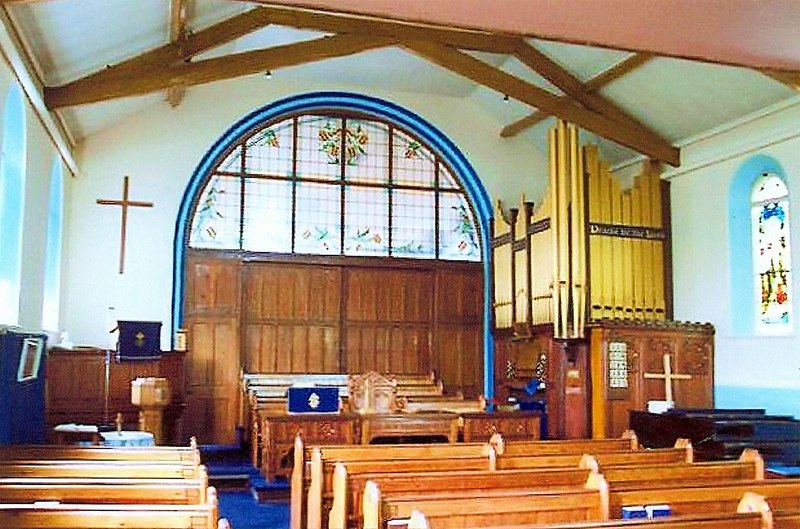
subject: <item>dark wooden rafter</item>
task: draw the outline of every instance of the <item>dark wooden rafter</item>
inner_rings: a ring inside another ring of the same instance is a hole
[[[187,35],[187,29],[186,24],[188,5],[191,0],[170,0],[169,21],[169,43],[184,41]],[[170,106],[174,108],[178,107],[182,101],[186,90],[186,86],[182,84],[177,84],[167,89],[167,100]]]
[[[85,88],[90,88],[96,83],[102,83],[114,79],[130,79],[152,68],[164,67],[187,62],[195,55],[214,48],[269,25],[270,20],[267,12],[261,9],[255,9],[230,18],[190,35],[184,39],[164,45],[66,84],[56,89],[74,92],[78,92]]]
[[[259,50],[228,55],[221,57],[157,68],[146,67],[133,70],[126,77],[117,75],[89,83],[81,81],[54,88],[44,88],[44,100],[49,109],[101,101],[121,97],[145,94],[165,89],[178,84],[192,86],[291,66],[359,53],[368,50],[392,45],[396,43],[388,39],[345,35],[336,35]]]
[[[786,71],[763,69],[761,73],[791,88],[800,92],[800,71]]]
[[[643,136],[638,128],[627,127],[593,110],[581,106],[565,98],[560,98],[533,84],[516,77],[458,50],[432,42],[403,40],[400,45],[430,61],[478,83],[556,116],[571,122],[585,129],[633,149],[657,160],[676,166],[680,164],[680,150],[668,143]]]
[[[584,85],[584,88],[591,93],[599,90],[603,87],[633,71],[652,59],[652,55],[640,53],[632,55],[587,81]],[[500,133],[501,137],[512,137],[546,119],[551,115],[540,110],[537,111],[503,128]]]
[[[400,39],[429,40],[466,50],[505,54],[512,53],[518,44],[518,37],[477,30],[471,30],[409,22],[404,22],[360,15],[307,10],[294,7],[281,7],[273,5],[264,5],[258,10],[264,10],[275,25],[332,33],[349,33]]]

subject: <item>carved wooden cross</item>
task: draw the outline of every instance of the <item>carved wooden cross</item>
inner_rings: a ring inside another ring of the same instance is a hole
[[[672,373],[671,362],[671,354],[664,354],[663,357],[664,373],[644,373],[644,378],[649,379],[664,379],[665,385],[665,401],[673,401],[672,380],[687,380],[692,378],[692,375],[684,374]]]
[[[153,202],[148,202],[134,201],[128,200],[129,190],[129,176],[124,176],[123,191],[123,196],[121,200],[109,199],[97,199],[97,204],[102,205],[107,205],[120,206],[122,210],[120,240],[120,249],[119,274],[124,274],[124,267],[126,240],[127,222],[128,207],[153,207]]]

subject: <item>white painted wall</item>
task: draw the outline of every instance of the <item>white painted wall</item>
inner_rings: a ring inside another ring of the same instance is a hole
[[[81,174],[73,181],[69,225],[65,301],[65,328],[76,343],[107,345],[109,341],[106,327],[108,307],[115,307],[113,319],[154,320],[163,322],[162,347],[169,347],[174,227],[179,204],[189,178],[210,146],[236,121],[253,110],[289,95],[318,90],[364,91],[355,88],[325,85],[296,87],[258,76],[193,88],[178,109],[170,109],[164,102],[88,139],[77,154]],[[498,135],[501,124],[468,100],[407,93],[371,91],[369,95],[396,103],[418,114],[444,132],[460,148],[482,179],[491,196],[518,196],[533,166],[547,167],[538,152],[521,140],[502,140]],[[123,175],[130,175],[130,199],[155,202],[153,209],[133,208],[129,211],[125,273],[118,275],[120,207],[97,206],[97,198],[121,198]]]
[[[683,167],[666,174],[672,184],[672,203],[675,315],[676,319],[712,322],[716,328],[715,353],[715,383],[719,405],[743,405],[772,407],[771,395],[779,394],[792,399],[779,411],[800,416],[800,305],[797,300],[800,293],[800,281],[795,271],[793,287],[795,333],[782,337],[741,337],[742,333],[731,327],[730,308],[730,251],[728,239],[728,199],[731,183],[740,165],[756,153],[770,156],[779,162],[786,171],[791,200],[792,260],[796,272],[800,263],[800,125],[800,97],[791,102],[740,122],[728,130],[721,129],[696,140],[683,147]],[[747,395],[748,402],[743,402],[741,395]],[[754,387],[763,391],[750,391]]]

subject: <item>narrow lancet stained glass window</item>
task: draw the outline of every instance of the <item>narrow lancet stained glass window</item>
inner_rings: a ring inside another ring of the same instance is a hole
[[[364,256],[481,261],[480,238],[470,203],[459,182],[435,152],[414,136],[392,124],[358,115],[317,112],[306,115],[296,115],[263,125],[244,134],[239,142],[213,169],[195,207],[189,243],[191,248],[340,256]]]
[[[755,327],[758,332],[767,333],[784,333],[792,331],[791,262],[789,208],[788,191],[782,179],[776,175],[764,174],[754,184],[751,199],[751,222],[754,274],[755,298],[757,307]]]

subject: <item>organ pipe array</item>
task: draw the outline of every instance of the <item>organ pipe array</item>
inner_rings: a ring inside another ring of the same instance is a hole
[[[583,338],[586,321],[612,318],[634,320],[664,320],[671,316],[669,262],[668,184],[661,181],[657,165],[647,162],[643,164],[642,171],[626,189],[600,158],[596,146],[579,147],[577,127],[559,120],[549,132],[549,169],[548,188],[541,202],[536,206],[523,197],[519,207],[507,208],[500,202],[496,205],[492,246],[493,250],[495,329],[510,329],[519,336],[529,335],[533,326],[552,323],[555,338]]]

